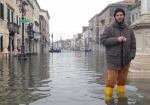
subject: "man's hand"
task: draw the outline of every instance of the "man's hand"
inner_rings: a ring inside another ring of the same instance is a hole
[[[117,41],[118,39],[118,43],[119,42],[127,41],[125,40],[128,39],[123,36],[119,36],[121,37],[118,37]]]

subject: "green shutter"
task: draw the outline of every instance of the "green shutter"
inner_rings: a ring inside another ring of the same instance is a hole
[[[35,25],[38,26],[39,26],[39,24],[36,20],[35,22]]]
[[[1,9],[2,13],[1,11],[3,21],[4,19],[4,4],[1,3]]]
[[[19,18],[17,14],[17,25],[19,25],[18,20],[18,19]]]
[[[0,3],[0,19],[3,19],[4,21],[4,4]]]
[[[0,4],[0,20],[2,17],[2,12],[1,14],[2,11],[1,6],[1,2]]]
[[[19,25],[21,28],[21,18],[19,16]]]
[[[17,23],[17,14],[16,16],[16,25]]]
[[[7,8],[7,17],[9,23],[10,21],[10,10],[11,9]]]
[[[18,15],[16,15],[16,24],[18,25],[19,24],[18,21]]]
[[[11,11],[11,22],[13,22],[13,11]]]

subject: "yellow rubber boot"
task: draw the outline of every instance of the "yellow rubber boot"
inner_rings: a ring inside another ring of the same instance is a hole
[[[119,98],[125,98],[126,97],[125,94],[124,90],[124,86],[122,86],[118,85],[117,88],[117,93]]]
[[[105,93],[108,95],[112,95],[113,92],[113,88],[109,87],[106,87]]]
[[[117,93],[123,93],[124,91],[124,86],[122,86],[118,85],[117,88]]]
[[[113,88],[109,87],[106,87],[105,92],[105,100],[107,100],[108,101],[113,99],[112,96],[113,92]]]

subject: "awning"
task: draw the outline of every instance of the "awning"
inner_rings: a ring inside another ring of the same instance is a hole
[[[39,24],[36,20],[35,22],[35,25],[38,26],[39,26]]]

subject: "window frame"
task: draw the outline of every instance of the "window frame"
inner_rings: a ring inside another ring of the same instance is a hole
[[[0,2],[0,9],[1,7],[0,12],[0,19],[4,20],[4,3]]]
[[[14,10],[12,9],[8,6],[7,9],[7,18],[8,22],[14,22]],[[9,13],[8,14],[8,12],[9,12]],[[9,19],[8,20],[8,18],[9,18]]]

